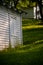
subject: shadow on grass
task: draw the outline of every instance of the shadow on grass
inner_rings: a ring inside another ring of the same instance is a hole
[[[27,29],[23,30],[23,44],[28,45],[26,44],[31,44],[38,40],[42,40],[43,38],[43,28],[37,28],[35,29]]]
[[[2,52],[4,51],[0,52],[0,65],[43,65],[43,44],[38,44],[34,46],[34,44],[32,45],[33,44],[22,47],[22,50],[25,50],[23,51],[28,50],[27,52],[19,52],[19,49],[18,52],[12,51],[14,52],[10,51],[9,53],[9,49],[7,52]],[[29,50],[29,48],[31,49],[33,50]],[[36,48],[35,49],[35,47],[36,47]]]

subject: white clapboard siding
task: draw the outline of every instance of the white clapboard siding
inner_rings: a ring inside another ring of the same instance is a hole
[[[17,30],[16,21],[13,17],[10,17],[10,33],[11,37],[10,35],[11,39],[11,46],[14,47],[16,43],[16,39],[17,33],[16,34]]]
[[[17,34],[19,42],[19,44],[22,44],[22,20],[20,15],[18,15],[17,20]]]
[[[8,18],[8,14],[6,9],[0,8],[0,50],[4,48],[7,48],[8,47],[9,39],[9,23]]]
[[[10,10],[3,7],[0,7],[0,50],[5,49],[3,48],[8,48],[9,46],[9,41],[12,47],[14,47],[19,44],[22,44],[22,18],[20,14],[16,12],[12,11],[10,11]]]
[[[21,23],[22,25],[21,20],[21,15],[19,14],[15,14],[17,13],[13,14],[14,13],[11,14],[10,15],[10,31],[11,39],[11,43],[12,47],[16,46],[18,44],[22,44],[22,30]]]

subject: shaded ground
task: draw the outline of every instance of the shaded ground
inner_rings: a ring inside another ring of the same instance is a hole
[[[0,53],[0,64],[3,65],[43,65],[43,43],[41,44],[34,44],[26,45],[19,47],[15,49],[13,49],[9,51],[9,50],[1,52]]]

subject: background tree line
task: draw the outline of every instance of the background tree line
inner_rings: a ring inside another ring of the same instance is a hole
[[[40,10],[41,18],[42,22],[43,20],[43,14],[42,9],[43,7],[42,2],[43,0],[0,0],[0,4],[4,3],[3,4],[3,5],[9,6],[13,8],[22,9],[25,7],[27,8],[28,7],[32,7],[37,5],[38,4]]]

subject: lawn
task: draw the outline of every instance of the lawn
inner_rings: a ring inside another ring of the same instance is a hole
[[[22,25],[22,29],[23,29],[23,45],[22,46],[19,46],[13,49],[6,49],[6,50],[0,51],[0,65],[43,65],[43,26],[41,25],[36,24],[39,23],[39,21],[35,20],[34,21],[33,20],[28,20],[28,24],[27,21],[25,22],[24,20],[23,25]],[[33,24],[32,21],[33,21]],[[38,22],[36,23],[36,22]],[[31,21],[31,22],[30,22]]]
[[[43,65],[43,43],[39,44],[33,44],[25,45],[15,49],[10,50],[9,52],[9,50],[1,52],[0,53],[0,65]]]
[[[23,26],[22,24],[23,32],[23,43],[25,44],[29,44],[34,43],[38,41],[41,42],[39,41],[43,41],[43,25],[37,25],[40,24],[38,23],[42,21],[38,20],[32,20],[34,19],[30,20],[29,18],[29,23],[27,19],[27,21],[23,21]]]

